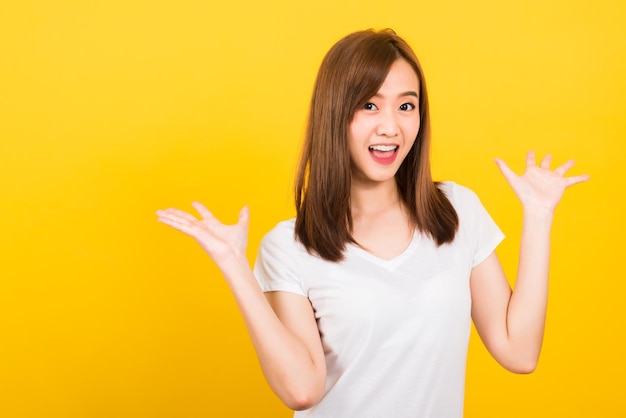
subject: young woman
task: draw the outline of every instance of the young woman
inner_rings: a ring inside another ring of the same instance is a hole
[[[534,371],[543,337],[547,298],[550,231],[554,210],[566,188],[589,178],[585,176],[563,177],[573,164],[572,160],[551,171],[549,155],[536,166],[534,153],[528,153],[526,172],[518,177],[502,160],[495,161],[520,200],[524,209],[519,268],[514,292],[510,288],[494,250],[503,236],[473,192],[452,182],[436,183],[431,178],[429,156],[430,131],[427,92],[421,67],[411,48],[393,31],[351,33],[332,47],[321,65],[314,90],[305,144],[296,183],[296,218],[280,223],[264,237],[253,272],[246,258],[248,208],[242,209],[237,225],[223,225],[200,203],[193,204],[201,219],[177,209],[158,211],[159,220],[195,238],[222,271],[240,307],[267,381],[282,401],[300,416],[318,417],[441,418],[462,417],[465,365],[471,318],[491,355],[508,370],[521,373]]]

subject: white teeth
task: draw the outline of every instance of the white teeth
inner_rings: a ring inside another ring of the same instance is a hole
[[[398,146],[389,145],[374,145],[369,147],[370,150],[385,151],[392,151],[398,148],[396,147]]]

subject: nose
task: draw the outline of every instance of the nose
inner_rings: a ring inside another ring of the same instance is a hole
[[[379,136],[394,137],[398,135],[399,129],[396,117],[397,116],[393,110],[390,109],[379,113],[379,119],[377,127],[377,133]]]

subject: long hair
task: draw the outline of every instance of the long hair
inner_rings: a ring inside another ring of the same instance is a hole
[[[357,109],[361,107],[378,92],[394,62],[399,59],[404,59],[412,66],[417,75],[420,87],[419,94],[420,128],[415,142],[395,176],[399,194],[409,212],[412,221],[419,231],[429,236],[439,245],[453,241],[458,227],[458,217],[451,203],[432,179],[430,165],[430,123],[427,93],[423,72],[415,54],[405,41],[388,28],[378,32],[371,30],[355,32],[338,41],[326,55],[320,67],[313,92],[304,145],[295,184],[295,202],[297,212],[295,230],[296,237],[310,253],[315,253],[329,261],[341,261],[347,243],[354,243],[350,202],[351,178],[351,160],[348,147],[348,129]]]

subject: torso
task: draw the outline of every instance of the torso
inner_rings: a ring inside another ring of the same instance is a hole
[[[301,244],[294,240],[294,220],[281,223],[264,238],[254,271],[264,291],[286,291],[307,297],[313,307],[325,354],[327,369],[327,379],[324,397],[314,408],[296,413],[297,417],[338,417],[383,418],[392,416],[399,418],[462,418],[465,362],[470,326],[471,301],[469,275],[472,267],[492,252],[502,235],[472,192],[450,182],[441,186],[454,204],[460,219],[460,228],[453,243],[437,246],[431,239],[416,231],[411,240],[404,214],[392,210],[379,212],[378,216],[354,217],[354,236],[361,246],[347,244],[344,260],[336,263],[326,261],[307,252]]]

